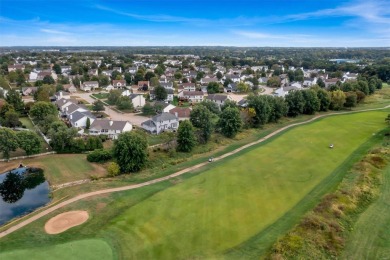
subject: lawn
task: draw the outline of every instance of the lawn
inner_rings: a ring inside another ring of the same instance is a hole
[[[98,99],[107,99],[109,95],[109,93],[97,93],[90,95]]]
[[[107,243],[102,240],[91,239],[89,240],[81,240],[53,246],[49,247],[42,248],[38,248],[31,250],[18,250],[6,253],[2,255],[2,260],[10,259],[15,260],[19,260],[29,259],[33,256],[34,259],[55,259],[59,260],[78,259],[85,259],[83,260],[92,259],[100,259],[104,260],[113,259],[113,255],[112,251],[110,247]]]
[[[5,170],[14,168],[18,167],[21,162],[24,165],[39,167],[44,169],[45,176],[51,185],[56,185],[64,183],[83,179],[87,179],[93,176],[104,176],[106,173],[105,169],[100,165],[94,164],[89,163],[86,159],[86,155],[80,154],[55,154],[34,158],[11,161],[7,163],[0,163],[0,172],[4,172]]]
[[[387,168],[383,175],[383,181],[379,197],[375,202],[371,204],[369,208],[361,214],[354,227],[348,240],[347,241],[344,253],[342,259],[390,259],[390,203],[389,205],[390,197],[390,168]]]
[[[45,235],[41,228],[50,215],[0,240],[1,251],[30,247],[37,247],[43,243],[47,245],[60,244],[75,240],[90,238],[105,239],[122,258],[147,259],[211,258],[224,256],[230,249],[250,244],[253,251],[265,244],[269,246],[282,234],[280,230],[272,231],[272,227],[285,215],[307,200],[317,200],[326,192],[335,186],[351,164],[350,155],[364,153],[368,148],[360,149],[362,145],[385,126],[384,119],[389,111],[379,111],[329,117],[313,123],[292,129],[276,138],[221,161],[209,164],[206,170],[193,175],[189,174],[176,179],[137,190],[108,195],[75,203],[62,211],[73,209],[88,209],[92,217],[88,222],[78,227],[56,236]],[[285,232],[296,223],[297,217],[286,224]],[[252,240],[266,230],[270,231],[258,240]],[[333,149],[327,148],[331,142],[335,145]],[[312,193],[319,188],[323,193]]]
[[[21,117],[20,119],[19,117],[20,122],[25,126],[26,126],[26,128],[30,130],[35,131],[35,129],[31,121],[28,117]]]

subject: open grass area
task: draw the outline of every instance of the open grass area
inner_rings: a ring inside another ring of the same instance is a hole
[[[31,121],[28,117],[23,117],[19,118],[19,119],[24,126],[26,126],[26,128],[32,131],[35,131],[35,127],[33,125]]]
[[[109,93],[95,93],[90,96],[92,96],[98,99],[107,99],[109,95]]]
[[[379,197],[376,201],[371,204],[369,208],[360,215],[347,241],[344,253],[341,258],[344,259],[390,259],[390,203],[389,205],[390,197],[390,167],[388,167],[384,173]]]
[[[6,253],[2,255],[2,260],[20,260],[31,259],[32,256],[34,260],[35,259],[56,259],[60,260],[77,259],[98,259],[106,260],[113,259],[113,255],[112,251],[110,247],[107,243],[102,240],[92,239],[87,240],[83,240],[70,242],[49,247],[39,248],[28,250],[19,250]]]
[[[42,244],[53,245],[86,238],[97,238],[106,240],[121,258],[149,259],[210,258],[224,256],[230,249],[249,244],[252,251],[256,253],[253,257],[262,253],[256,248],[272,244],[283,230],[272,231],[272,227],[291,210],[308,200],[319,200],[324,193],[338,184],[346,167],[351,165],[351,154],[361,155],[368,147],[358,148],[385,126],[384,119],[389,111],[377,111],[346,115],[334,116],[306,125],[294,128],[265,143],[249,149],[226,159],[208,165],[205,170],[192,174],[188,174],[172,180],[136,190],[107,195],[78,202],[60,210],[87,209],[91,215],[91,220],[60,235],[50,236],[45,234],[42,227],[47,219],[52,216],[47,216],[0,240],[0,251],[5,251],[23,248],[34,248]],[[284,231],[289,230],[296,222],[299,216],[286,221]],[[265,237],[256,238],[265,230],[270,231]],[[330,143],[334,143],[334,149],[327,148]],[[312,192],[323,187],[322,192],[318,193]],[[234,255],[241,259],[247,255]]]
[[[34,158],[24,159],[12,161],[6,163],[4,162],[0,163],[0,173],[10,169],[18,167],[21,162],[24,165],[32,166],[37,167],[44,169],[44,173],[46,178],[51,185],[56,185],[64,183],[83,179],[87,179],[93,176],[104,176],[106,173],[106,171],[101,165],[89,163],[86,159],[86,155],[80,154],[55,154]]]
[[[359,105],[359,107],[370,108],[378,108],[390,105],[390,87],[388,84],[384,83],[383,82],[382,89],[376,91],[373,95],[367,96],[363,104]]]

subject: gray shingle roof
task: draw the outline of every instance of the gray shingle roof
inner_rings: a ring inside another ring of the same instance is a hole
[[[156,122],[163,121],[173,120],[177,120],[177,117],[176,116],[169,113],[163,113],[152,117],[152,121]]]
[[[94,129],[98,130],[105,129],[114,130],[118,130],[123,131],[124,128],[127,122],[128,121],[115,121],[103,119],[104,120],[100,120],[96,119],[98,120],[94,120],[90,127],[90,129]],[[112,122],[111,126],[110,123],[110,122]]]

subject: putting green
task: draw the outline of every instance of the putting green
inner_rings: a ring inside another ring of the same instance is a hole
[[[354,151],[374,134],[385,127],[384,119],[388,112],[376,111],[330,117],[313,123],[295,128],[266,144],[214,165],[215,167],[171,188],[162,191],[125,211],[112,221],[110,226],[102,232],[115,234],[115,238],[121,246],[122,255],[136,259],[171,259],[216,257],[231,248],[243,243],[269,226],[291,209],[347,159]],[[334,149],[329,148],[330,143],[334,143]]]
[[[65,260],[74,259],[80,259],[84,260],[93,259],[100,259],[104,260],[113,259],[113,255],[112,251],[110,247],[107,243],[102,240],[94,239],[90,239],[88,240],[80,240],[71,242],[48,247],[41,247],[32,249],[20,250],[11,251],[0,254],[0,259],[5,260],[11,260],[40,259],[38,260],[47,259]]]

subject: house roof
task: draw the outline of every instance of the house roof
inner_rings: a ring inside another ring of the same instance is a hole
[[[143,96],[139,94],[130,94],[129,97],[131,100],[138,97],[139,96]]]
[[[112,84],[115,85],[118,83],[123,84],[121,85],[126,84],[126,81],[124,80],[113,80]]]
[[[141,125],[145,125],[150,127],[154,127],[155,125],[155,124],[152,120],[148,120],[143,122],[142,121]]]
[[[98,85],[98,81],[87,81],[82,84],[86,85]]]
[[[206,99],[211,100],[212,100],[224,101],[229,98],[228,97],[227,95],[211,94],[207,96]]]
[[[169,112],[169,113],[174,115],[180,118],[188,118],[190,117],[191,109],[187,108],[176,107],[172,109]]]
[[[71,114],[71,116],[70,120],[73,124],[74,123],[78,121],[84,117],[88,117],[94,119],[96,118],[90,113],[92,112],[86,111],[84,112],[76,111]]]
[[[186,96],[202,96],[205,94],[201,91],[183,91],[183,95]]]
[[[107,120],[105,119],[101,120],[95,119],[97,120],[94,120],[90,127],[90,129],[94,129],[99,130],[103,129],[114,130],[118,130],[123,131],[123,130],[127,123],[130,123],[127,121],[117,121]]]
[[[177,117],[176,116],[169,113],[163,113],[152,117],[152,121],[157,122],[173,120],[177,120]]]

